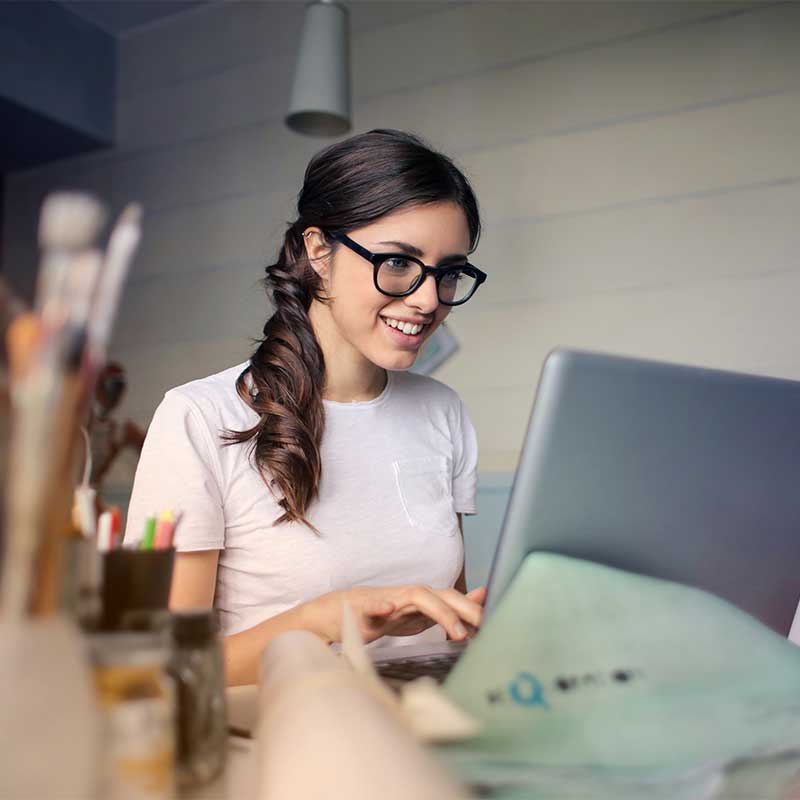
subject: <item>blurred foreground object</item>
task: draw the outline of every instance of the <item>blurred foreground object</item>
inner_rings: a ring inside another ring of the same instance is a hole
[[[98,788],[99,722],[84,641],[74,619],[58,614],[64,573],[63,560],[66,539],[74,534],[69,517],[82,424],[105,353],[123,282],[139,238],[139,208],[128,207],[113,230],[105,254],[94,245],[107,216],[102,205],[89,195],[59,192],[46,197],[40,217],[39,240],[42,253],[34,308],[31,313],[4,301],[1,315],[10,375],[10,439],[5,487],[3,560],[0,591],[0,729],[8,733],[0,758],[0,797],[96,797]],[[96,560],[93,546],[86,551]]]
[[[257,740],[259,778],[257,800],[309,800],[315,798],[358,800],[465,800],[467,795],[430,752],[418,743],[396,715],[366,687],[361,677],[316,636],[306,631],[288,631],[272,639],[263,651],[258,705],[259,713]]]
[[[71,532],[70,511],[81,425],[94,390],[94,384],[105,354],[123,283],[139,239],[140,208],[131,205],[123,213],[112,232],[104,254],[94,244],[107,215],[101,204],[89,195],[74,193],[55,193],[46,198],[41,211],[39,237],[42,254],[33,315],[17,317],[6,332],[12,376],[11,399],[12,423],[6,493],[4,554],[1,591],[4,620],[21,620],[30,613],[43,614],[55,613],[59,603],[64,542]]]
[[[10,350],[14,352],[25,352],[33,346],[38,329],[33,315],[26,316],[27,306],[10,288],[0,276],[0,334],[2,340],[22,338],[22,342],[14,341]],[[11,427],[10,386],[12,365],[9,364],[9,352],[0,346],[0,486],[6,487],[8,449]],[[0,553],[4,539],[3,533],[4,511],[4,496],[0,493]],[[27,316],[22,325],[17,322]]]
[[[510,798],[614,798],[618,800],[675,800],[679,798],[785,800],[798,797],[800,770],[800,718],[796,712],[800,690],[800,649],[747,613],[711,593],[687,586],[553,553],[534,552],[526,556],[509,587],[445,682],[447,696],[484,724],[479,737],[446,748],[444,755],[471,784],[486,787],[487,796]]]
[[[83,640],[76,627],[63,617],[53,616],[29,621],[22,626],[15,620],[0,619],[0,728],[4,733],[4,742],[0,752],[0,798],[95,798],[99,765],[99,719]]]
[[[157,627],[153,630],[101,633],[90,636],[91,656],[94,666],[94,676],[101,712],[103,751],[99,796],[106,800],[172,800],[175,796],[175,775],[174,686],[166,671],[170,655],[169,638]]]
[[[177,705],[176,712],[177,728],[176,761],[178,784],[183,788],[207,784],[223,772],[227,754],[228,736],[225,700],[225,679],[223,653],[219,633],[219,621],[215,610],[199,609],[191,611],[180,611],[172,613],[172,629],[173,649],[171,672],[175,680]]]

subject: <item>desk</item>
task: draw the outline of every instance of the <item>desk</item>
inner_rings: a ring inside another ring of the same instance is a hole
[[[256,800],[258,789],[258,765],[255,741],[231,736],[228,743],[228,759],[224,773],[217,779],[211,783],[181,795],[189,800]]]
[[[240,736],[230,736],[228,740],[227,764],[223,775],[211,783],[186,793],[188,800],[253,800],[257,797],[259,776],[257,747],[255,739],[247,739]],[[226,693],[227,713],[229,724],[252,731],[256,729],[258,701],[258,687],[254,685],[227,688]]]

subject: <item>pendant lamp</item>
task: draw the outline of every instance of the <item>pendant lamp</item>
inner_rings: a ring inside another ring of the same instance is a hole
[[[350,70],[348,12],[345,7],[331,0],[320,0],[307,6],[296,66],[289,110],[285,120],[288,127],[295,132],[316,136],[338,136],[350,130]]]

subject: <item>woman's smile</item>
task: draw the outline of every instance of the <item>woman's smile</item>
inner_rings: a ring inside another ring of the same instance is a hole
[[[415,323],[392,317],[381,315],[382,326],[387,329],[387,333],[393,343],[403,348],[414,349],[420,346],[429,328],[429,324],[419,323]]]

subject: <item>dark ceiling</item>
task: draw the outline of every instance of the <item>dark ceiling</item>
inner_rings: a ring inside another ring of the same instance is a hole
[[[140,30],[221,0],[55,0],[49,3],[4,3],[0,0],[0,174],[79,154],[110,145],[113,137],[113,84],[119,40]]]
[[[57,0],[67,9],[110,34],[120,38],[140,28],[173,16],[187,12],[208,4],[214,0]]]

